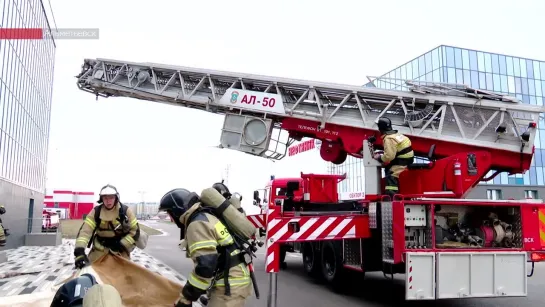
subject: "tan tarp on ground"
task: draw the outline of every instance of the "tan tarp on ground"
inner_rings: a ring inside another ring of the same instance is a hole
[[[95,276],[98,283],[109,284],[113,286],[120,292],[125,307],[171,307],[177,299],[183,285],[171,281],[140,266],[119,256],[109,254],[99,259],[89,267],[85,268],[77,273],[78,275],[89,273]],[[6,297],[0,298],[0,307],[49,307],[56,291],[61,286],[57,286],[47,291],[24,295]]]

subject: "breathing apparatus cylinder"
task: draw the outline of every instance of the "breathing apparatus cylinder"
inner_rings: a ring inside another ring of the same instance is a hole
[[[248,220],[244,213],[239,212],[231,203],[214,188],[205,188],[200,195],[201,205],[214,208],[216,213],[220,217],[228,224],[227,227],[236,234],[246,240],[250,239],[255,234],[256,230],[255,226]]]

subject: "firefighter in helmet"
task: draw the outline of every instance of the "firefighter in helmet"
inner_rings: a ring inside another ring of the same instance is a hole
[[[7,229],[4,229],[2,222],[2,220],[0,217],[0,247],[2,247],[6,245],[7,243],[6,237],[8,236]],[[4,206],[2,205],[0,205],[0,215],[2,215],[6,213],[6,210]]]
[[[386,117],[381,117],[378,121],[378,127],[383,143],[383,153],[374,155],[375,159],[382,163],[385,168],[386,189],[386,194],[392,197],[399,192],[399,176],[407,167],[413,163],[414,159],[414,153],[412,149],[410,139],[392,128],[391,120]]]
[[[181,240],[183,237],[187,257],[192,259],[195,265],[193,270],[189,275],[188,280],[183,289],[179,299],[175,304],[176,307],[189,307],[203,295],[210,291],[208,307],[243,307],[247,297],[251,296],[252,286],[249,272],[242,253],[236,246],[234,238],[224,223],[218,218],[231,204],[216,187],[204,189],[200,196],[185,189],[174,189],[165,194],[160,201],[159,210],[167,212],[181,230]],[[204,205],[205,198],[212,200],[213,206]],[[220,187],[222,192],[229,192]]]
[[[106,185],[100,190],[98,205],[87,215],[78,233],[74,251],[76,267],[81,268],[90,263],[94,262],[102,256],[108,253],[116,254],[125,258],[130,259],[130,253],[134,250],[136,243],[140,236],[140,230],[138,222],[135,215],[130,208],[120,202],[120,196],[116,188],[111,185]],[[85,253],[85,247],[92,247],[88,257]]]

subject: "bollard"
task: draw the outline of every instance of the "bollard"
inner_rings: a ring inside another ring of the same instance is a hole
[[[278,242],[276,242],[275,233],[273,233],[273,228],[276,224],[274,221],[275,218],[280,217],[279,211],[280,211],[278,207],[274,206],[273,208],[268,207],[267,216],[266,248],[266,258],[265,269],[269,276],[269,286],[267,300],[267,307],[277,307],[277,278],[279,270],[280,264],[279,257],[280,259],[280,246]],[[274,231],[278,231],[276,228]]]
[[[269,287],[267,303],[267,307],[277,307],[277,274],[279,273],[269,273]]]

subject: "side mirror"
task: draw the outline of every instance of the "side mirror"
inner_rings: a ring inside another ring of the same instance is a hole
[[[253,193],[253,199],[256,201],[260,200],[259,199],[259,193],[256,189]]]

